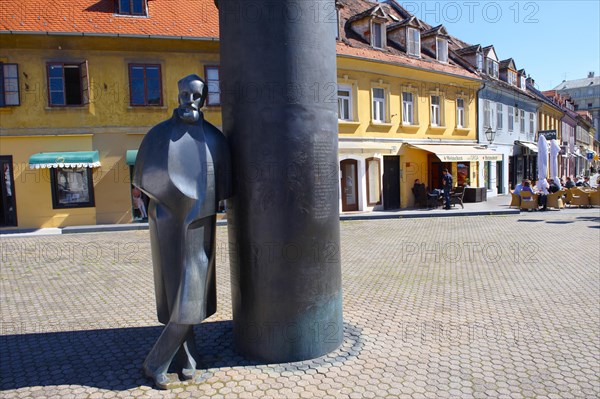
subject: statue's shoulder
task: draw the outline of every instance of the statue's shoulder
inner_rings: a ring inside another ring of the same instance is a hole
[[[203,125],[204,134],[206,139],[209,146],[224,147],[228,147],[228,142],[226,136],[217,128],[208,121],[204,120]]]
[[[146,134],[143,141],[150,142],[157,140],[163,140],[168,137],[168,134],[171,130],[174,122],[172,117],[159,123],[151,128]]]

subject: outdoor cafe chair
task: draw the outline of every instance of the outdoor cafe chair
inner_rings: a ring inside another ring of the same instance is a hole
[[[600,206],[600,190],[598,189],[594,190],[592,190],[589,194],[589,204],[592,206]]]
[[[522,191],[520,192],[521,202],[520,209],[523,210],[523,209],[532,210],[537,210],[538,208],[538,196],[535,194],[533,194],[528,191]]]
[[[457,204],[461,205],[462,209],[464,209],[463,199],[464,195],[464,186],[458,186],[456,187],[455,187],[453,192],[450,195],[450,204],[453,206]]]
[[[571,206],[575,205],[579,207],[584,206],[586,207],[589,206],[589,198],[588,193],[584,192],[580,189],[576,188],[571,188],[573,189],[570,189],[571,196],[570,203]]]
[[[511,202],[509,206],[509,208],[514,207],[512,206],[519,208],[520,206],[520,197],[519,195],[512,192],[511,195]]]
[[[564,208],[564,204],[562,198],[562,192],[560,191],[556,191],[558,192],[552,193],[547,195],[547,201],[546,206],[552,208],[561,209],[559,208]]]

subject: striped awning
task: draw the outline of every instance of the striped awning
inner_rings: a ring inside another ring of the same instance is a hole
[[[88,167],[93,168],[102,166],[99,160],[99,151],[78,151],[76,152],[45,152],[32,155],[29,159],[29,168],[33,169],[50,168],[75,168]]]
[[[484,148],[466,145],[445,145],[441,144],[419,145],[411,144],[411,146],[425,151],[433,153],[443,162],[453,162],[498,161],[502,161],[502,154],[491,149]]]

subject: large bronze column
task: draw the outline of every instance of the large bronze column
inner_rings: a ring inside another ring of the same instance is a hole
[[[220,73],[223,129],[230,142],[234,173],[233,197],[228,202],[228,215],[234,331],[237,349],[242,355],[268,362],[286,362],[314,358],[332,351],[342,343],[343,335],[338,196],[339,172],[337,156],[336,14],[334,1],[299,0],[219,0],[221,54]]]

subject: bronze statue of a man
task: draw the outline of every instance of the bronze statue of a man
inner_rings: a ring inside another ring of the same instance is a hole
[[[158,319],[166,326],[144,362],[143,369],[146,375],[154,380],[157,387],[164,389],[169,387],[168,369],[173,359],[183,379],[190,379],[194,376],[197,359],[193,326],[216,312],[215,245],[216,216],[219,201],[229,197],[231,188],[231,162],[228,144],[225,137],[216,127],[205,121],[201,110],[207,95],[207,85],[198,75],[190,75],[178,81],[179,95],[179,108],[175,109],[171,118],[158,124],[149,131],[140,145],[134,171],[133,184],[150,197],[148,213]]]

